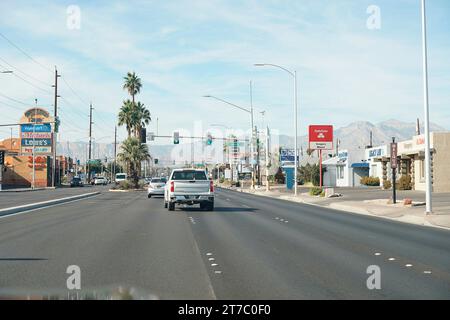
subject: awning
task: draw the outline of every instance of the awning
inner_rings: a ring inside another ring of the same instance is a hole
[[[369,163],[354,163],[350,166],[353,168],[369,168]]]

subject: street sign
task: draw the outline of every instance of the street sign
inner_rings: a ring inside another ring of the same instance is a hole
[[[155,139],[155,133],[153,132],[149,132],[148,136],[148,140],[150,141],[154,141]]]
[[[397,143],[394,142],[390,144],[391,150],[391,162],[390,162],[392,170],[393,169],[397,169],[397,163],[398,147]]]
[[[313,150],[333,150],[333,125],[309,125],[309,148]]]

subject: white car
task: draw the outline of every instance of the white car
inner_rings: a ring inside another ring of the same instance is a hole
[[[104,177],[96,177],[94,181],[94,185],[107,185],[108,182],[106,178]]]
[[[166,185],[164,194],[165,200],[165,206],[170,211],[175,210],[175,204],[194,205],[199,204],[201,209],[212,211],[214,210],[214,185],[212,180],[208,179],[207,174],[204,170],[188,169],[174,169],[171,174],[169,179]]]
[[[148,198],[150,198],[155,195],[158,195],[163,196],[166,183],[166,179],[164,178],[151,178],[149,182],[147,192]]]

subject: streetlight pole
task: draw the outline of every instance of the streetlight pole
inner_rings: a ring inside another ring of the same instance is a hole
[[[253,153],[254,127],[253,129],[254,123],[253,111],[252,94],[252,82],[250,82],[250,94],[251,106],[250,110],[224,100],[217,97],[210,95],[206,95],[202,97],[208,98],[212,98],[221,102],[229,105],[239,109],[248,113],[251,115],[251,144],[250,142],[251,149],[252,169],[252,189],[254,186],[254,177],[255,173],[254,172],[253,157]]]
[[[291,75],[294,79],[294,117],[295,135],[294,139],[295,149],[295,161],[294,182],[294,191],[296,196],[298,193],[297,183],[298,167],[298,94],[297,85],[298,87],[297,80],[297,71],[293,72],[281,66],[273,64],[262,63],[254,64],[254,66],[260,67],[263,66],[269,66],[278,68],[286,72]]]
[[[430,139],[429,122],[429,108],[428,85],[428,76],[427,53],[427,48],[426,25],[426,11],[425,0],[421,0],[422,16],[422,45],[423,67],[423,84],[424,102],[424,106],[425,146],[425,168],[426,190],[426,214],[432,214],[432,201],[431,194],[432,190],[431,171]]]

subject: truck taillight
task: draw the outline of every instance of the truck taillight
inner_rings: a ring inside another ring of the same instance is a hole
[[[210,192],[214,192],[214,183],[211,179],[210,184]]]
[[[170,192],[174,192],[174,183],[175,182],[171,181],[170,186]]]

